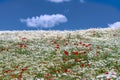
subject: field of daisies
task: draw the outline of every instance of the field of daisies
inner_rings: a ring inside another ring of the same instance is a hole
[[[107,28],[109,29],[91,29],[87,30],[67,31],[0,31],[0,80],[120,80],[120,29],[113,29]]]

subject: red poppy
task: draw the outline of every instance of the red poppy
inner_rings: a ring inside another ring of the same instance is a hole
[[[80,44],[83,44],[81,41]]]
[[[49,80],[56,80],[54,78],[50,78]]]
[[[78,55],[78,51],[74,52],[73,53],[73,54]]]
[[[93,50],[90,46],[89,50],[92,51]]]
[[[87,45],[83,43],[82,46],[83,46]]]
[[[70,54],[66,51],[64,51],[64,54],[67,56]]]
[[[80,64],[80,65],[83,69],[84,65],[84,64]]]
[[[75,62],[79,62],[78,58],[75,58],[74,60]]]
[[[86,45],[90,46],[93,44],[90,43]]]
[[[109,77],[107,80],[111,80]]]
[[[27,38],[23,37],[22,39],[21,37],[21,40],[27,42]]]
[[[20,39],[25,40],[28,39],[24,37]]]
[[[85,45],[85,47],[90,47],[87,45]]]
[[[60,48],[59,44],[57,44],[55,48],[58,49]]]
[[[90,67],[90,64],[87,64],[88,67]]]
[[[92,45],[93,44],[88,43],[90,44],[86,44],[85,47],[88,47]]]
[[[68,43],[64,43],[65,46],[69,44]]]
[[[15,76],[13,73],[11,76],[12,79],[16,77]]]
[[[98,45],[97,48],[98,49],[102,48]]]
[[[22,76],[22,75],[21,73],[18,77],[19,80],[21,80]]]
[[[16,66],[17,69],[19,66]]]
[[[108,71],[106,71],[105,74],[108,74]]]
[[[12,70],[5,70],[5,73],[8,73]]]
[[[23,46],[23,44],[19,44],[20,48],[24,47]]]
[[[27,47],[25,44],[19,44],[20,48]]]
[[[76,44],[75,42],[74,45],[78,46],[77,42]]]
[[[69,69],[65,69],[64,71],[65,73],[69,73],[71,71]]]
[[[76,43],[73,44],[76,45]]]
[[[22,68],[21,71],[22,72],[26,71],[28,67],[24,67],[26,68]]]
[[[49,73],[47,74],[45,74],[44,77],[47,78],[51,76]]]
[[[55,45],[58,46],[59,46],[59,44]]]
[[[63,58],[64,61],[67,61],[69,59],[67,58]]]
[[[54,40],[52,40],[53,45],[54,44],[56,44],[58,43]]]
[[[79,52],[82,54],[86,54],[88,52],[84,51]]]

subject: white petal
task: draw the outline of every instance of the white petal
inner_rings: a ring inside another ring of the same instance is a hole
[[[103,75],[98,75],[97,78],[101,78],[105,76],[106,75],[101,74]]]
[[[111,77],[116,78],[118,76],[114,75],[111,75]]]

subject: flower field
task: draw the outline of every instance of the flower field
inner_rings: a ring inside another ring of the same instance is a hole
[[[91,29],[87,30],[69,31],[1,31],[0,34],[0,80],[120,80],[120,29],[113,29],[107,28],[109,29]]]

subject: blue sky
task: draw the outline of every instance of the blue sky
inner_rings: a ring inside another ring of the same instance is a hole
[[[55,30],[75,30],[82,29],[97,28],[114,27],[118,27],[120,24],[120,0],[0,0],[0,30],[34,30],[39,29],[50,30],[48,29]]]

